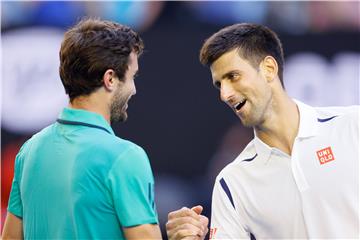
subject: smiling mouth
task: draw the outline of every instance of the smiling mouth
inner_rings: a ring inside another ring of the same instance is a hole
[[[246,99],[245,99],[240,102],[234,105],[234,108],[237,112],[240,111],[241,108],[245,105],[246,101]]]

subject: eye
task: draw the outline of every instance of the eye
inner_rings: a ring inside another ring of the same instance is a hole
[[[234,81],[238,80],[240,76],[238,73],[230,73],[228,76],[229,80]]]
[[[220,81],[216,81],[212,84],[216,87],[214,88],[220,89],[221,85],[221,82]]]

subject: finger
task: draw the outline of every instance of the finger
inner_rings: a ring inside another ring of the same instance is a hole
[[[205,230],[204,235],[202,237],[204,238],[207,234],[209,231],[209,230],[208,226]]]
[[[199,236],[188,236],[190,237],[186,237],[180,240],[203,240],[205,239]]]
[[[189,224],[194,225],[194,226],[204,230],[207,226],[207,224],[206,224],[199,219],[200,220],[195,220],[194,218],[190,217],[179,217],[181,218],[176,218],[169,220],[166,224],[166,229],[170,229],[168,230],[174,229],[178,226],[185,224]],[[205,221],[204,219],[203,221]]]
[[[203,210],[203,207],[200,205],[198,205],[191,208],[191,210],[194,210],[192,211],[196,212],[199,216]]]
[[[199,240],[199,237],[197,236],[189,236],[187,237],[186,237],[180,240]]]
[[[182,240],[201,240],[201,238],[197,236],[188,236],[186,237],[180,239]]]
[[[209,222],[209,220],[206,216],[202,215],[200,215],[200,221],[203,225],[204,226],[208,226]]]
[[[175,240],[182,239],[186,237],[193,237],[202,236],[204,235],[204,231],[201,229],[193,225],[186,223],[178,226],[174,229],[167,231],[167,236],[168,234],[169,239]]]
[[[186,207],[184,207],[176,211],[170,212],[168,215],[168,220],[175,219],[173,218],[186,217],[192,217],[197,220],[199,220],[200,219],[197,213]]]
[[[208,224],[208,220],[206,224],[207,225],[202,226],[204,227],[203,231],[203,235],[202,236],[201,235],[202,239],[204,239],[206,235],[209,231]]]
[[[191,230],[181,229],[182,230],[174,231],[168,231],[167,234],[169,240],[175,240],[192,239],[196,239],[200,237],[195,233],[197,232],[192,232]]]
[[[209,220],[206,216],[200,215],[201,218],[200,221],[202,223],[203,231],[203,235],[199,237],[201,237],[201,239],[204,239],[209,230],[208,226],[209,222]]]

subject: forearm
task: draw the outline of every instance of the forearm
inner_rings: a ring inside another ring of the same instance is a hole
[[[22,219],[21,219],[9,212],[8,212],[6,217],[2,234],[2,238],[3,240],[10,239],[23,239],[23,230]]]

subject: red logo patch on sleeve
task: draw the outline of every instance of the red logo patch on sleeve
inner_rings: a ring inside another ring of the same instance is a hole
[[[327,147],[327,148],[322,149],[316,152],[317,154],[317,156],[319,160],[320,164],[324,164],[331,161],[335,160],[334,156],[332,152],[331,147]]]
[[[215,237],[215,233],[216,235],[217,228],[210,228],[209,239],[214,239]]]

